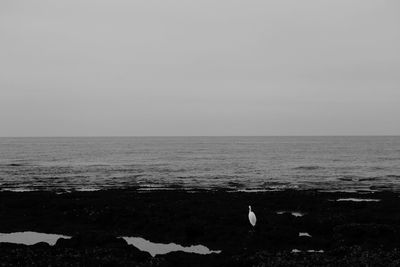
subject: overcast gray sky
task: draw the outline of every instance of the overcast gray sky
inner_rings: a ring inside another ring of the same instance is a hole
[[[272,0],[196,0],[125,1],[121,0],[1,0],[0,8],[0,136],[175,135],[337,135],[400,134],[400,0]]]

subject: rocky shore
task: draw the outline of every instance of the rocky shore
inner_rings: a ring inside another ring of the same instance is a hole
[[[354,193],[309,191],[231,192],[222,189],[214,191],[187,191],[179,190],[157,191],[139,191],[134,189],[87,192],[58,193],[54,192],[0,192],[0,233],[31,231],[72,236],[72,239],[59,239],[53,247],[44,242],[29,246],[0,242],[0,266],[191,266],[400,266],[400,198],[397,192],[362,192]],[[201,244],[220,253],[202,255],[180,252],[173,252],[152,257],[149,253],[141,251],[125,241],[122,236],[141,237],[156,243],[174,243],[186,246]],[[257,215],[257,224],[254,229],[250,226],[247,216],[249,204]]]

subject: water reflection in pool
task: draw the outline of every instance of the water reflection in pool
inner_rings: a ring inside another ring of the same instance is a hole
[[[202,255],[214,253],[219,253],[222,251],[213,251],[202,245],[197,245],[186,247],[173,243],[166,244],[156,243],[149,241],[140,237],[121,237],[127,241],[127,243],[136,247],[140,250],[145,251],[149,253],[153,256],[160,254],[166,254],[170,252],[179,251],[190,253],[202,254]],[[40,242],[44,242],[50,245],[55,245],[58,239],[63,238],[68,239],[72,237],[62,235],[42,233],[27,231],[26,232],[0,233],[0,243],[12,243],[17,244],[32,245]]]
[[[44,242],[49,244],[50,245],[54,245],[60,237],[61,238],[65,238],[67,239],[71,237],[60,235],[54,234],[50,234],[34,232],[27,231],[25,232],[18,232],[3,234],[5,233],[0,233],[0,242],[5,243],[12,243],[17,244],[32,245],[40,242]]]
[[[222,251],[213,251],[202,245],[196,245],[188,247],[185,247],[178,244],[172,243],[166,244],[158,243],[154,243],[142,238],[138,237],[123,237],[129,244],[133,245],[139,249],[148,252],[153,256],[160,254],[166,254],[170,252],[179,251],[190,253],[203,254],[219,253]]]

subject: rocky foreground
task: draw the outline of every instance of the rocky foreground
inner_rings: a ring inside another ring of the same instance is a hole
[[[42,243],[30,246],[0,243],[0,266],[400,266],[400,194],[393,192],[333,193],[313,191],[287,191],[254,193],[218,191],[204,191],[188,192],[179,190],[142,192],[134,189],[89,192],[78,192],[58,194],[53,192],[0,192],[0,233],[31,231],[69,235],[71,239],[59,239],[54,246]],[[126,243],[120,236],[131,236],[142,237],[156,243],[175,243],[187,246],[201,244],[213,250],[222,250],[220,254],[201,255],[179,252],[174,252],[154,257]],[[257,225],[253,230],[247,218],[249,204],[257,216]],[[347,202],[346,198],[371,199],[376,201]],[[310,236],[298,235],[307,232]]]

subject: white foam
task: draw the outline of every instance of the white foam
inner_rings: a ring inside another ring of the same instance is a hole
[[[250,193],[254,192],[252,193],[257,192],[269,192],[273,190],[259,189],[239,189],[241,190],[233,191],[234,192],[246,192]]]
[[[335,200],[338,201],[346,201],[361,202],[378,202],[382,200],[378,199],[369,199],[353,198],[342,198]]]
[[[78,188],[80,189],[76,189],[76,191],[81,192],[92,192],[102,190],[98,188]]]
[[[8,189],[0,190],[3,191],[18,192],[30,192],[35,191],[34,189],[24,188],[12,188]]]

